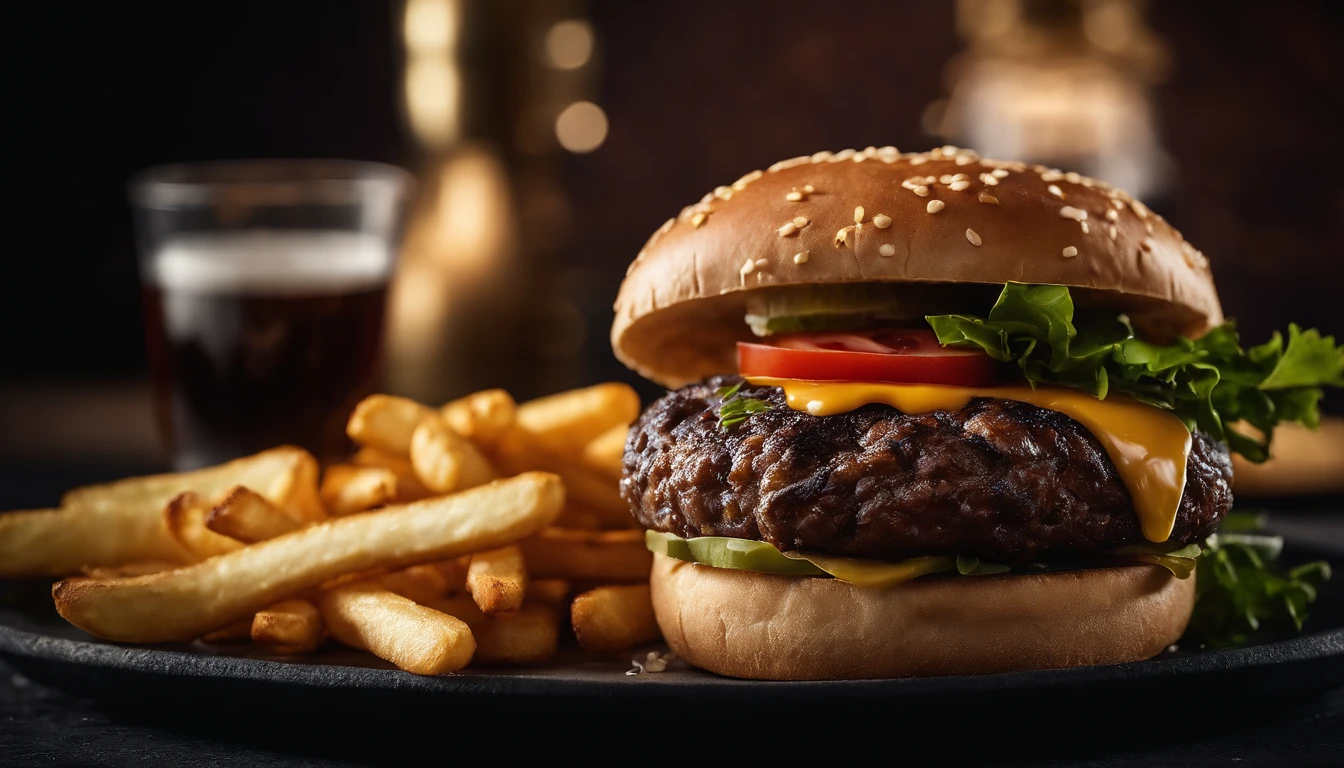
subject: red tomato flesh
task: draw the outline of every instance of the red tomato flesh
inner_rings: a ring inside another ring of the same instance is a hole
[[[979,350],[942,348],[931,329],[880,328],[864,331],[790,334],[771,339],[766,343],[738,342],[738,369],[743,376],[752,376],[837,381],[878,381],[898,383],[919,383],[961,386],[982,386],[994,383],[997,377],[997,363]]]

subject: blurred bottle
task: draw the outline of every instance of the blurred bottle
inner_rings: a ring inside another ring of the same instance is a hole
[[[930,106],[925,115],[925,129],[955,144],[972,147],[986,156],[1017,159],[1084,173],[1117,185],[1157,207],[1170,182],[1171,164],[1160,144],[1149,89],[1166,76],[1170,62],[1165,46],[1144,23],[1142,0],[957,0],[957,27],[968,47],[946,66],[949,97]]]
[[[596,40],[581,3],[546,0],[407,0],[402,8],[402,33],[406,51],[404,97],[406,125],[421,153],[419,206],[411,216],[391,299],[388,389],[428,402],[438,402],[477,389],[500,386],[524,398],[583,383],[577,348],[584,335],[583,318],[566,290],[570,258],[570,205],[559,175],[565,153],[595,149],[605,137],[605,118],[592,100],[597,74]]]

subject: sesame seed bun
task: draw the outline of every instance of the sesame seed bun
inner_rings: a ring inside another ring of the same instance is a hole
[[[971,577],[924,577],[887,590],[857,588],[835,579],[781,576],[711,567],[655,555],[650,585],[656,617],[669,648],[695,667],[730,677],[770,680],[830,680],[997,673],[1129,662],[1153,657],[1178,640],[1186,628],[1194,604],[1195,576],[1182,580],[1157,565],[1138,565],[1036,574]]]
[[[617,297],[611,338],[616,357],[645,377],[672,388],[735,369],[735,342],[752,338],[743,318],[751,295],[780,286],[857,283],[1050,283],[1070,286],[1080,304],[1104,304],[1127,313],[1141,332],[1158,340],[1175,335],[1196,336],[1224,319],[1207,260],[1168,223],[1122,191],[1092,179],[1039,166],[983,159],[970,151],[947,147],[920,154],[902,154],[891,148],[820,154],[783,161],[713,191],[659,228],[632,263]]]

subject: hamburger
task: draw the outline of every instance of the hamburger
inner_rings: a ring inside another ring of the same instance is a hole
[[[656,230],[630,266],[615,302],[611,341],[615,355],[635,372],[669,389],[631,426],[620,488],[655,555],[650,587],[657,621],[671,650],[692,665],[726,676],[770,680],[846,679],[990,673],[1117,663],[1151,658],[1181,638],[1205,598],[1196,567],[1232,506],[1232,453],[1263,462],[1276,423],[1316,424],[1322,385],[1344,385],[1344,352],[1330,339],[1298,328],[1246,350],[1223,314],[1208,259],[1164,219],[1121,190],[1075,173],[1019,162],[991,160],[952,146],[918,154],[871,148],[792,158],[719,187]]]

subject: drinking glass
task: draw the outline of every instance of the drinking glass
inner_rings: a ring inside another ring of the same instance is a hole
[[[177,469],[196,468],[286,443],[305,447],[325,462],[339,459],[350,450],[343,428],[352,406],[381,384],[387,294],[413,183],[406,171],[385,164],[338,160],[252,160],[169,165],[147,169],[130,181],[130,194],[136,229],[148,356],[158,421],[169,462]]]

